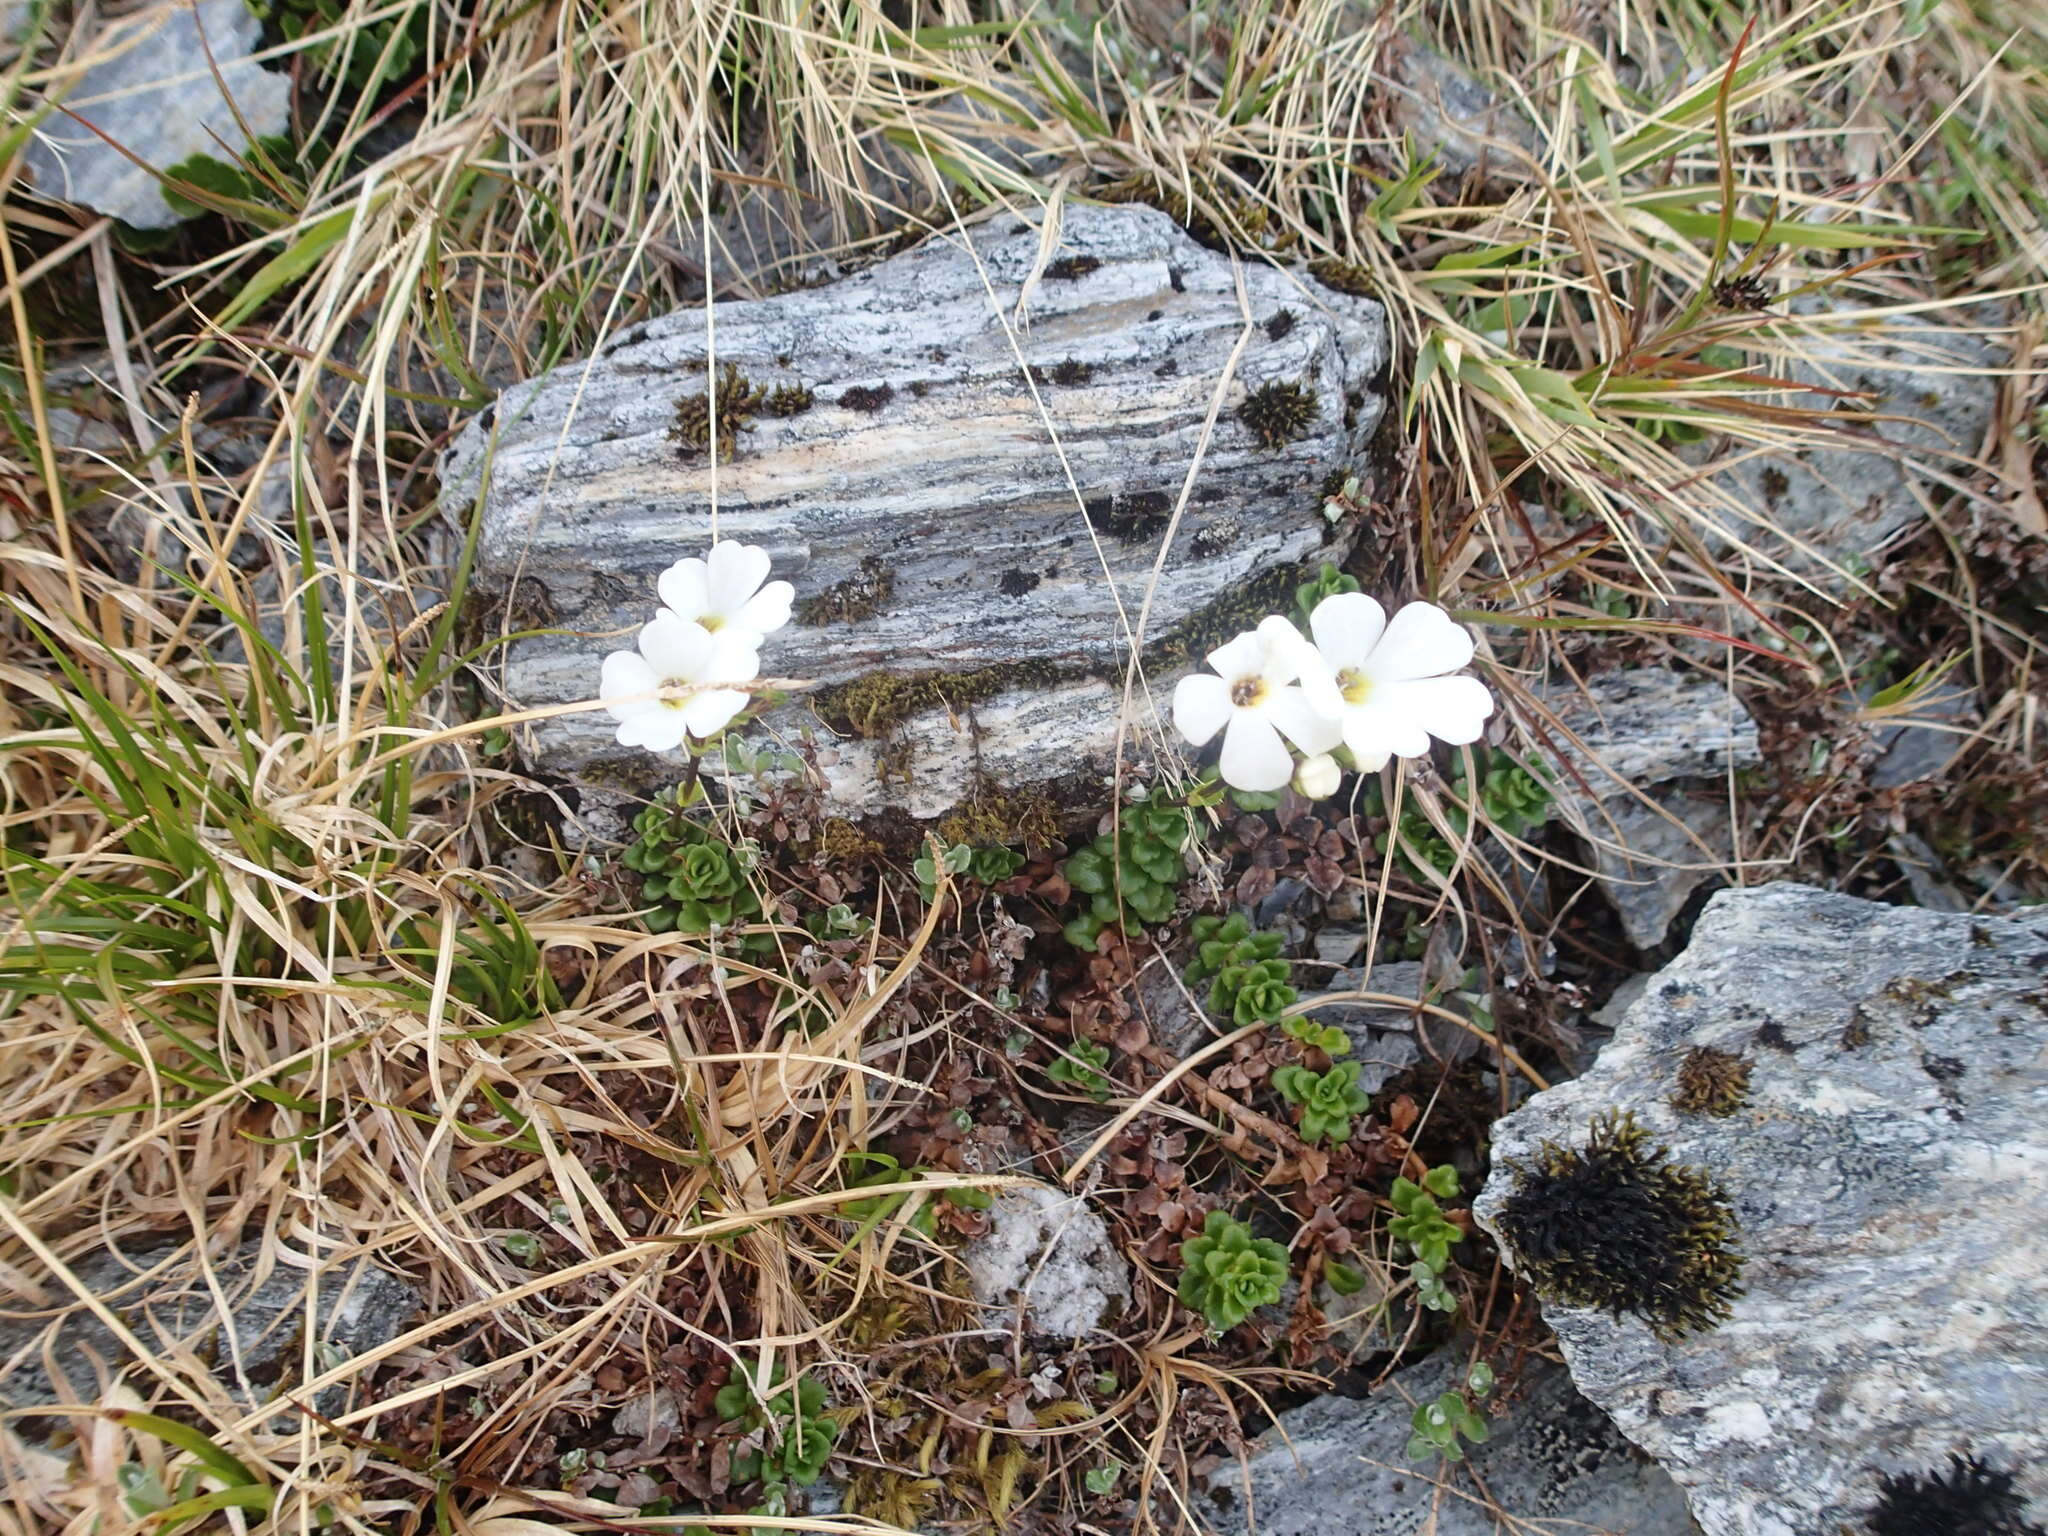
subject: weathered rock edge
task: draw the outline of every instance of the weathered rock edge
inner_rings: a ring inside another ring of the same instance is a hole
[[[821,690],[774,712],[759,735],[815,736],[833,811],[934,817],[991,784],[1013,789],[1096,784],[1112,767],[1127,647],[1165,529],[1231,354],[1244,341],[1185,514],[1154,590],[1145,632],[1155,698],[1177,662],[1273,607],[1316,562],[1343,556],[1354,533],[1327,520],[1319,491],[1329,475],[1359,461],[1383,410],[1375,386],[1388,358],[1381,306],[1266,266],[1235,267],[1150,208],[1069,208],[1053,262],[1041,271],[1039,229],[1005,214],[959,238],[937,238],[831,286],[672,314],[628,330],[599,354],[510,389],[462,433],[441,464],[448,506],[464,512],[484,487],[476,576],[506,628],[553,627],[558,633],[512,644],[499,675],[508,703],[529,708],[591,697],[600,658],[652,612],[657,572],[709,543],[714,472],[719,536],[763,544],[798,590],[799,618],[763,650],[764,671],[821,684]],[[536,765],[592,787],[643,790],[677,776],[681,758],[623,753],[602,714],[579,714],[533,727],[527,745]],[[729,460],[682,452],[669,436],[680,403],[712,387],[707,325],[715,324],[716,372],[735,366],[748,389],[810,404],[785,416],[758,410]],[[1293,386],[1312,398],[1288,441],[1267,443],[1238,413],[1253,392]],[[923,678],[927,690],[856,711],[831,690],[880,676]],[[1142,771],[1161,720],[1141,699],[1125,743]]]
[[[2008,921],[1886,906],[1790,884],[1720,892],[1708,903],[1685,953],[1651,980],[1588,1075],[1541,1094],[1494,1127],[1494,1171],[1474,1210],[1490,1232],[1543,1141],[1582,1147],[1595,1114],[1627,1108],[1676,1162],[1705,1170],[1729,1195],[1739,1222],[1745,1292],[1721,1325],[1666,1344],[1644,1322],[1545,1300],[1544,1310],[1580,1388],[1682,1485],[1707,1536],[1801,1536],[1865,1527],[1886,1479],[1939,1475],[1955,1455],[1976,1456],[2033,1501],[2048,1498],[2048,1437],[2037,1409],[2048,1387],[2048,1001],[2048,913]],[[1680,1111],[1671,1103],[1681,1063],[1699,1048],[1722,1050],[1748,1065],[1747,1090],[1722,1114]]]

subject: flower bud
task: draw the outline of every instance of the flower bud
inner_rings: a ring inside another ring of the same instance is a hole
[[[1298,767],[1293,779],[1293,787],[1297,793],[1311,800],[1319,800],[1327,798],[1336,792],[1341,781],[1342,771],[1332,755],[1318,754],[1304,760]]]

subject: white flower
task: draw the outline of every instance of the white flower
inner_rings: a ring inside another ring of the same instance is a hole
[[[1297,630],[1284,618],[1273,616],[1207,655],[1216,675],[1196,674],[1178,683],[1172,703],[1175,725],[1194,746],[1203,746],[1221,730],[1224,734],[1220,770],[1225,782],[1249,792],[1274,792],[1288,785],[1295,763],[1280,734],[1284,732],[1303,752],[1311,755],[1330,751],[1340,739],[1335,723],[1320,716],[1296,682],[1304,656],[1313,654]]]
[[[1301,687],[1317,709],[1338,724],[1344,742],[1362,771],[1377,771],[1391,756],[1418,757],[1427,754],[1432,736],[1454,745],[1478,741],[1495,703],[1484,684],[1472,676],[1452,675],[1471,661],[1476,647],[1470,634],[1439,607],[1421,601],[1404,605],[1389,622],[1377,601],[1362,593],[1339,593],[1324,599],[1309,617],[1315,650],[1302,659]]]
[[[623,745],[665,751],[683,747],[686,735],[709,738],[750,702],[750,694],[734,688],[716,688],[676,698],[653,697],[654,691],[664,687],[752,681],[759,671],[756,635],[736,628],[713,632],[663,609],[639,632],[638,650],[609,653],[602,664],[600,697],[619,724],[616,739]]]
[[[1293,786],[1297,793],[1310,800],[1321,800],[1333,795],[1339,787],[1343,772],[1331,754],[1323,753],[1305,759],[1296,770],[1293,780]]]
[[[789,622],[794,589],[789,581],[766,581],[772,563],[767,551],[758,546],[726,541],[713,544],[707,558],[690,557],[678,561],[658,577],[658,591],[664,605],[680,618],[696,622],[709,632],[739,631],[751,636],[756,647],[764,637]]]

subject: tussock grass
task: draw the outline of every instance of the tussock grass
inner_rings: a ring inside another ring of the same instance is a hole
[[[497,389],[683,302],[766,293],[995,209],[1143,197],[1242,253],[1369,288],[1389,310],[1403,453],[1365,498],[1394,523],[1382,577],[1484,623],[1532,765],[1557,717],[1517,682],[1606,646],[1718,670],[1734,688],[1863,728],[1912,714],[1944,665],[1984,702],[1967,772],[2022,808],[2041,753],[2039,638],[1984,581],[1985,562],[2038,519],[2039,285],[2048,274],[2048,25],[2021,0],[1833,6],[1637,0],[1577,32],[1521,0],[1368,9],[1310,0],[1184,13],[1134,2],[1093,14],[1018,7],[609,3],[355,4],[273,51],[302,78],[301,159],[253,166],[251,197],[184,188],[213,215],[165,251],[127,255],[110,227],[14,193],[3,209],[10,356],[0,448],[0,934],[0,1265],[66,1302],[65,1268],[101,1246],[174,1236],[207,1263],[255,1234],[264,1263],[327,1276],[365,1255],[421,1289],[423,1317],[378,1355],[339,1361],[298,1340],[295,1395],[358,1383],[344,1408],[282,1418],[231,1397],[208,1362],[155,1352],[118,1398],[75,1406],[76,1458],[38,1448],[52,1414],[0,1425],[17,1529],[171,1529],[230,1507],[244,1530],[601,1527],[619,1507],[505,1481],[560,1424],[655,1379],[670,1348],[697,1373],[732,1358],[822,1375],[849,1429],[931,1411],[924,1465],[952,1427],[887,1360],[906,1329],[973,1336],[954,1272],[911,1228],[921,1206],[1002,1175],[904,1175],[906,1200],[846,1222],[874,1147],[932,1090],[906,1040],[944,1040],[974,997],[908,1008],[942,909],[886,926],[839,980],[790,983],[791,929],[772,968],[639,932],[598,867],[534,829],[537,790],[493,747],[492,633],[465,612],[466,541],[430,503],[432,454]],[[1904,567],[1905,592],[1799,556],[1702,459],[1850,441],[1840,401],[1789,382],[1827,348],[1901,339],[1942,356],[1953,331],[2012,343],[2000,442],[1954,445],[1941,543]],[[1175,1503],[1187,1440],[1223,1434],[1247,1383],[1149,1310],[1109,1400],[975,1433],[945,1486],[1001,1519],[1028,1498],[1074,1513],[1084,1473],[1110,1459],[1141,1469],[1147,1508]],[[1353,872],[1375,895],[1374,930],[1412,912],[1491,946],[1485,898],[1516,906],[1437,776],[1398,782],[1393,847]],[[1846,747],[1771,808],[1752,867],[1794,869],[1848,812]],[[1422,142],[1438,88],[1400,62],[1421,40],[1496,92],[1503,111],[1482,141]],[[1860,644],[1910,609],[1948,649],[1895,695],[1853,704]],[[90,44],[53,35],[8,67],[14,121],[83,66]],[[2009,885],[2048,879],[2039,843],[2003,846]],[[1194,1102],[1265,1135],[1246,1109],[1204,1080]],[[121,1496],[131,1466],[164,1490],[152,1517]],[[1155,1087],[1138,1101],[1187,1130],[1209,1124]],[[1452,846],[1453,868],[1431,870],[1404,826]],[[1507,832],[1520,863],[1570,863]],[[931,1489],[898,1488],[904,1525]],[[1393,1287],[1391,1254],[1359,1257]]]

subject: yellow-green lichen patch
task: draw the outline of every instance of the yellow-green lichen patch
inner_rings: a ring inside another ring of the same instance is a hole
[[[878,671],[826,689],[817,696],[816,709],[821,718],[836,729],[870,739],[886,737],[902,722],[924,712],[941,709],[958,712],[1008,689],[1043,685],[1060,680],[1062,670],[1050,662],[1019,662],[951,672],[898,673]]]
[[[1711,1047],[1695,1047],[1681,1061],[1670,1101],[1674,1109],[1684,1113],[1723,1117],[1731,1115],[1747,1101],[1752,1065],[1739,1055]]]
[[[829,586],[796,606],[794,616],[799,624],[813,627],[833,623],[857,623],[873,617],[885,607],[894,595],[895,577],[893,569],[879,557],[871,555],[862,558],[859,571],[853,576]]]

